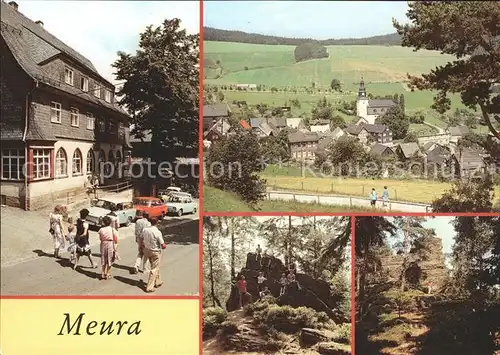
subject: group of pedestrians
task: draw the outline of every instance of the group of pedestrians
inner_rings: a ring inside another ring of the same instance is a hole
[[[60,251],[68,245],[67,250],[70,254],[70,260],[73,264],[73,269],[77,270],[81,257],[87,257],[92,268],[98,268],[93,260],[89,237],[89,223],[85,221],[89,213],[89,209],[82,209],[75,224],[72,219],[68,219],[67,233],[64,232],[63,221],[64,207],[57,204],[49,217],[49,232],[53,238],[54,258],[60,258]],[[144,218],[142,211],[137,211],[137,220],[135,226],[135,236],[138,247],[138,252],[133,269],[135,273],[143,272],[150,274],[147,281],[146,292],[154,292],[156,288],[161,287],[163,283],[160,276],[161,251],[167,247],[161,232],[157,227],[158,219],[153,217],[149,219]],[[112,215],[108,215],[103,218],[103,225],[98,232],[100,242],[101,280],[108,280],[112,278],[111,271],[113,264],[120,259],[118,251],[119,235],[118,231],[119,225],[118,218]]]
[[[372,190],[370,194],[370,201],[372,208],[375,208],[378,200],[378,194],[375,188],[372,188]],[[386,207],[389,202],[389,194],[388,187],[384,185],[384,189],[382,195],[382,199],[383,207]]]

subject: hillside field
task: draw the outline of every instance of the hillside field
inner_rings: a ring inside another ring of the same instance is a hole
[[[322,92],[313,94],[284,92],[273,93],[269,92],[250,92],[225,91],[226,101],[246,100],[248,104],[266,103],[280,105],[291,99],[297,98],[301,101],[302,107],[293,111],[298,114],[305,113],[309,114],[313,103],[324,96],[333,101],[338,100],[347,101],[356,99],[360,78],[363,77],[366,85],[367,92],[377,96],[398,93],[404,93],[407,112],[423,110],[428,113],[428,122],[440,126],[445,126],[445,123],[438,119],[439,115],[430,109],[433,102],[433,92],[410,91],[405,83],[407,73],[417,75],[428,72],[432,69],[455,58],[435,51],[422,50],[415,53],[411,48],[396,46],[340,45],[327,47],[330,57],[328,58],[295,63],[294,54],[295,46],[277,45],[265,45],[238,43],[206,41],[204,45],[204,69],[205,83],[218,85],[231,84],[259,84],[271,87],[311,87],[313,81],[318,89],[328,89],[332,78],[340,79],[344,93],[326,93]],[[452,95],[452,109],[464,108],[458,95]]]

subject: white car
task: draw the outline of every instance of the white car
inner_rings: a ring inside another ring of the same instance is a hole
[[[91,206],[89,209],[89,214],[86,219],[89,224],[99,227],[103,227],[103,221],[104,216],[108,215],[117,219],[119,225],[129,226],[136,218],[136,209],[134,206],[132,201],[120,199],[113,197],[108,198],[104,197],[92,201]]]

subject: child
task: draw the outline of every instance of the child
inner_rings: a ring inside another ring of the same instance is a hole
[[[265,276],[264,278],[264,274],[261,270],[257,278],[258,284],[258,292],[262,291],[263,289],[263,285],[266,280]]]
[[[279,282],[280,282],[281,287],[280,292],[280,296],[284,294],[288,281],[285,273],[282,273],[282,275]]]
[[[259,292],[259,296],[261,299],[269,295],[271,295],[271,293],[267,285],[266,287],[265,285],[264,290],[263,290]]]
[[[66,239],[69,243],[67,250],[70,254],[70,261],[74,261],[76,258],[76,244],[75,240],[76,232],[75,226],[71,223],[68,227],[68,234],[66,237]]]

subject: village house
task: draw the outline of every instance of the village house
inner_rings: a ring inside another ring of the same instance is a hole
[[[228,121],[231,111],[228,105],[224,103],[217,103],[209,105],[203,105],[203,126],[205,132],[209,130],[217,121],[222,120]]]
[[[260,117],[258,118],[251,118],[250,121],[250,125],[253,132],[260,138],[268,137],[274,135],[274,133],[273,129],[267,122],[265,118]]]
[[[470,131],[468,127],[464,126],[450,126],[447,131],[450,135],[450,142],[456,144],[457,144],[459,139],[460,139],[471,132]]]
[[[419,145],[415,142],[412,142],[408,143],[402,143],[398,144],[396,149],[396,153],[400,159],[400,160],[404,161],[416,158],[424,157],[424,155],[421,151]]]
[[[286,118],[286,124],[288,128],[297,129],[302,129],[306,128],[302,118]]]
[[[267,120],[268,124],[276,130],[279,131],[281,131],[287,128],[286,118],[282,117],[284,118],[270,118]]]
[[[372,146],[370,150],[370,154],[377,157],[386,158],[390,158],[395,157],[395,153],[393,149],[391,147],[378,143],[377,143]]]
[[[360,119],[356,124],[365,123],[370,124],[374,124],[376,119],[380,116],[384,114],[392,107],[397,105],[392,100],[378,99],[370,100],[367,96],[366,90],[363,78],[361,78],[356,105],[357,115]]]
[[[315,160],[315,154],[319,140],[318,134],[314,132],[310,132],[306,133],[299,131],[291,133],[288,134],[289,146],[291,158],[300,161]]]
[[[100,173],[101,163],[110,162],[117,167],[129,153],[130,144],[126,141],[129,124],[129,115],[115,102],[115,86],[99,74],[94,66],[88,59],[44,29],[42,20],[35,22],[23,15],[14,0],[8,3],[1,1],[1,63],[2,67],[1,86],[1,138],[2,180],[1,189],[2,203],[30,210],[41,208],[52,203],[55,199],[82,192],[85,180],[91,175]]]
[[[330,120],[326,120],[322,119],[320,120],[312,120],[310,123],[310,128],[311,132],[326,132],[330,130]]]
[[[464,179],[478,177],[482,176],[490,167],[486,162],[485,157],[478,151],[472,149],[464,148],[459,151],[455,152],[452,156],[455,168],[455,172],[456,176]]]
[[[388,126],[375,124],[361,124],[359,125],[352,125],[348,126],[345,130],[346,133],[359,139],[360,142],[367,145],[371,142],[384,144],[391,145],[393,141],[392,134]]]

